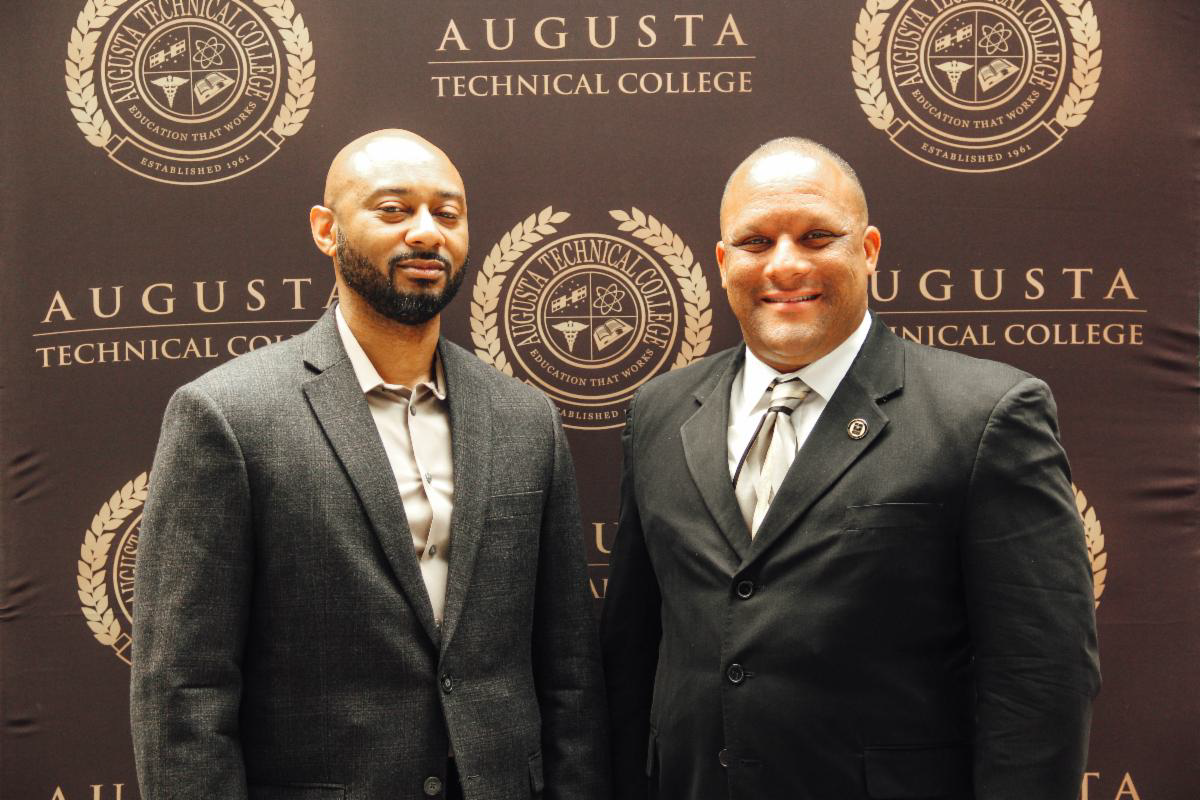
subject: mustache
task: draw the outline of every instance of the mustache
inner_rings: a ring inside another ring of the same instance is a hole
[[[409,251],[398,254],[389,260],[389,269],[392,271],[396,270],[403,261],[412,260],[428,260],[435,261],[441,264],[448,274],[452,269],[452,265],[448,259],[436,252],[432,251]]]

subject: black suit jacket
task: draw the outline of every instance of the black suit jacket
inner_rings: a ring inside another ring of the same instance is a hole
[[[625,456],[619,529],[615,540],[602,629],[614,745],[616,795],[624,800],[649,796],[682,800],[850,800],[858,798],[1074,799],[1085,759],[1091,700],[1099,686],[1091,571],[1049,390],[1044,383],[1011,367],[900,341],[876,318],[863,348],[800,451],[753,542],[738,510],[725,458],[730,386],[743,361],[740,347],[649,382],[634,400],[624,434]],[[867,424],[863,438],[849,436],[848,424],[858,418]]]
[[[137,560],[131,707],[133,738],[143,800],[367,800],[423,797],[443,784],[451,745],[469,800],[594,799],[607,794],[603,691],[570,455],[554,408],[543,395],[503,375],[446,340],[437,345],[446,378],[452,444],[454,499],[445,617],[436,627],[401,500],[379,435],[330,313],[298,338],[239,357],[178,390],[165,415],[143,519]]]

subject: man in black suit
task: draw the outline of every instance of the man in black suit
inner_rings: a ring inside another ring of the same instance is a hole
[[[1099,684],[1091,572],[1050,393],[1044,383],[1014,368],[901,341],[867,311],[868,282],[880,252],[881,233],[869,223],[862,187],[845,161],[810,140],[784,139],[766,143],[733,172],[723,197],[716,260],[745,344],[653,380],[633,399],[625,431],[621,508],[602,627],[618,797],[681,800],[851,800],[855,798],[1074,799],[1084,766],[1091,702]]]
[[[557,412],[544,395],[502,374],[440,336],[440,312],[461,282],[468,249],[467,200],[461,176],[442,150],[410,132],[385,129],[346,145],[330,167],[323,202],[309,212],[313,240],[333,264],[340,302],[304,334],[226,363],[176,391],[165,414],[139,541],[130,714],[142,800],[370,800],[397,798],[602,800],[608,793],[602,683],[570,455]]]

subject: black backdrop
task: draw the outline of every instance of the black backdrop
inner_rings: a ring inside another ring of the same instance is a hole
[[[758,143],[779,135],[804,134],[837,148],[860,172],[885,243],[872,307],[903,335],[1010,362],[1047,379],[1055,393],[1093,556],[1105,683],[1096,711],[1085,797],[1166,800],[1194,797],[1200,782],[1196,664],[1200,662],[1200,542],[1197,538],[1197,15],[1193,1],[978,0],[957,6],[937,0],[693,2],[670,7],[621,0],[586,11],[565,0],[421,3],[392,0],[21,0],[3,6],[3,371],[0,376],[0,449],[4,458],[0,591],[0,783],[5,798],[137,798],[126,709],[130,587],[139,514],[162,409],[173,388],[247,348],[299,332],[330,303],[330,265],[312,246],[305,219],[333,153],[353,137],[378,127],[407,126],[440,144],[459,165],[471,194],[472,274],[445,319],[448,336],[548,391],[562,406],[577,464],[594,592],[601,603],[616,509],[620,408],[638,380],[737,341],[712,256],[720,191],[729,170]],[[657,285],[667,328],[661,346],[607,364],[599,344],[577,353],[549,331],[544,303],[535,312],[545,345],[531,346],[513,294],[521,276],[577,241],[602,241],[642,259],[640,284],[613,264],[585,264],[594,284],[644,304],[628,321],[646,323]]]

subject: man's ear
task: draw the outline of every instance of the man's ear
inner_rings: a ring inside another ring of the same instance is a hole
[[[727,288],[726,277],[726,271],[724,263],[726,252],[723,240],[718,240],[715,246],[715,256],[721,278],[721,284],[722,288]]]
[[[320,205],[315,205],[310,210],[310,225],[313,239],[318,249],[327,256],[333,257],[336,250],[337,236],[337,228],[333,212],[330,208]]]
[[[864,232],[864,254],[869,273],[875,273],[881,247],[881,234],[878,228],[874,226],[868,226]]]

